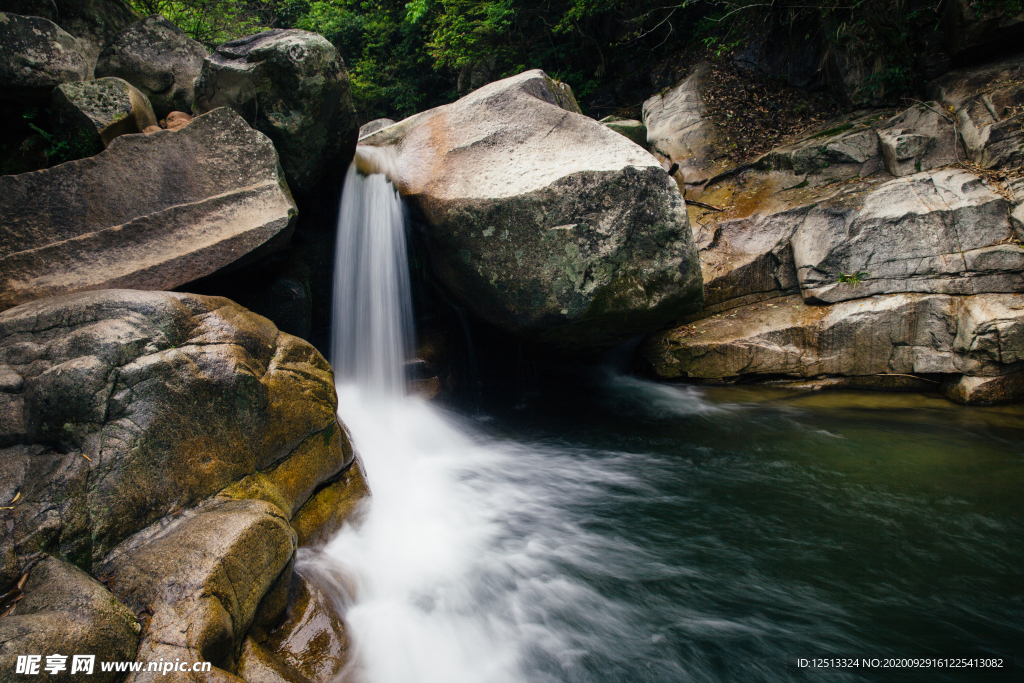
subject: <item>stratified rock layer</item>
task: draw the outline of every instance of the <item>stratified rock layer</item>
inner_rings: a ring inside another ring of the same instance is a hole
[[[227,108],[199,117],[181,131],[121,136],[101,154],[35,173],[0,177],[0,213],[6,220],[0,242],[0,310],[41,297],[82,290],[122,287],[145,289],[170,289],[274,249],[289,238],[297,211],[280,172],[273,144]]]
[[[1024,248],[1021,244],[1024,187],[1013,170],[1020,153],[1021,82],[1024,56],[947,75],[933,82],[929,90],[935,101],[917,104],[901,113],[856,112],[829,123],[748,163],[726,170],[697,189],[701,205],[690,206],[705,284],[707,307],[681,327],[653,335],[638,351],[643,365],[660,377],[714,382],[775,381],[866,387],[940,389],[951,399],[969,403],[1007,401],[1024,396],[1024,365],[1017,349],[1024,342],[1019,291],[1024,291]],[[1006,183],[975,171],[978,165],[1008,170]]]
[[[675,183],[649,153],[608,128],[558,105],[568,96],[542,72],[536,69],[483,87],[455,103],[425,112],[364,138],[363,145],[395,146],[398,151],[396,178],[400,191],[416,204],[429,225],[426,246],[434,273],[456,301],[487,322],[522,338],[565,350],[594,352],[607,349],[701,307],[701,285],[685,208]]]

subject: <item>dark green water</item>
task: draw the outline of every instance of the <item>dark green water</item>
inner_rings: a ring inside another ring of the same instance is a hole
[[[517,624],[539,624],[547,634],[523,646],[516,677],[532,681],[983,681],[1020,679],[1024,620],[1024,415],[1022,408],[969,408],[910,394],[834,393],[813,394],[751,389],[699,389],[659,385],[627,377],[611,376],[605,381],[536,393],[515,409],[496,402],[466,421],[478,438],[513,455],[500,463],[466,472],[462,477],[480,491],[516,490],[522,501],[505,506],[490,550],[496,559],[523,555],[523,570],[506,560],[485,563],[472,574],[481,610],[514,614]],[[979,657],[1004,659],[1001,671],[968,668],[808,670],[788,663],[795,657]]]

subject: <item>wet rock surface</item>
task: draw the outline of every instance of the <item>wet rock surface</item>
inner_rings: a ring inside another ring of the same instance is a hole
[[[17,680],[25,677],[14,672],[18,655],[64,653],[67,657],[62,671],[44,672],[45,658],[40,664],[40,673],[50,680],[63,681],[93,680],[104,682],[116,681],[124,675],[120,672],[103,672],[98,661],[132,661],[136,658],[141,627],[132,611],[112,595],[106,587],[78,568],[54,557],[45,556],[31,569],[23,586],[24,597],[11,613],[0,619],[0,679]],[[74,671],[73,654],[90,654],[95,656],[92,671]]]
[[[656,160],[637,145],[592,120],[557,106],[562,93],[542,71],[532,71],[485,86],[455,103],[419,114],[366,138],[363,145],[398,145],[398,187],[421,211],[427,225],[425,240],[432,271],[460,305],[499,329],[540,344],[564,350],[594,352],[606,349],[700,307],[700,285],[691,235],[678,189]]]
[[[74,291],[115,287],[169,289],[274,250],[289,238],[297,211],[280,172],[273,144],[227,108],[201,116],[180,131],[165,131],[148,135],[121,135],[101,154],[36,173],[0,177],[0,213],[6,217],[6,231],[0,238],[0,308],[7,308],[29,300]]]
[[[332,44],[322,36],[304,31],[276,29],[226,43],[204,60],[200,74],[194,85],[197,114],[224,106],[233,108],[255,128],[269,137],[277,150],[290,187],[301,195],[307,195],[316,189],[333,173],[341,174],[352,157],[359,128],[351,98],[348,75],[342,59]]]
[[[115,77],[123,79],[142,91],[149,99],[158,118],[164,118],[174,110],[191,114],[194,104],[194,80],[198,78],[207,50],[160,14],[146,17],[117,34],[103,50],[96,65],[96,78]]]
[[[11,521],[11,533],[3,540],[5,585],[40,551],[61,555],[88,570],[131,534],[176,511],[184,510],[254,472],[284,467],[287,457],[322,458],[327,465],[305,474],[313,480],[304,484],[298,475],[266,474],[267,478],[287,479],[291,488],[278,499],[294,496],[289,507],[299,507],[318,485],[318,476],[328,479],[348,463],[344,440],[336,421],[333,381],[329,366],[312,347],[224,299],[178,294],[111,290],[77,294],[28,304],[0,314],[0,357],[9,390],[2,393],[8,420],[0,440],[4,449],[3,505],[19,496],[13,510],[0,513]]]
[[[0,541],[0,589],[6,592],[28,570],[30,575],[15,614],[29,616],[51,604],[32,601],[40,568],[54,563],[73,579],[56,581],[62,594],[76,581],[87,587],[80,602],[67,602],[67,618],[89,623],[93,639],[127,623],[133,633],[86,652],[109,653],[109,660],[209,661],[215,668],[211,673],[138,672],[126,680],[232,680],[247,633],[267,635],[285,619],[298,538],[324,538],[338,529],[368,493],[343,428],[337,420],[333,373],[314,348],[225,299],[176,293],[105,290],[36,301],[0,313],[0,516],[7,533]],[[32,638],[51,637],[50,617],[32,617]],[[84,627],[75,622],[60,627],[73,640]],[[22,623],[5,616],[1,629]],[[84,574],[83,570],[103,580],[109,590]]]

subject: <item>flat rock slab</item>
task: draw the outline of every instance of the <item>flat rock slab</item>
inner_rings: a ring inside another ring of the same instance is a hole
[[[426,244],[434,273],[453,298],[481,319],[513,335],[565,351],[603,351],[700,307],[702,290],[695,252],[683,201],[675,184],[651,154],[597,122],[558,105],[567,95],[543,71],[535,70],[485,86],[454,103],[419,114],[364,138],[362,145],[395,146],[398,155],[395,175],[400,191],[419,207],[429,226]]]
[[[251,129],[237,113],[223,107],[200,117],[181,130],[142,135],[123,135],[97,156],[70,162],[42,171],[0,178],[0,213],[6,222],[0,240],[0,310],[34,299],[77,291],[117,287],[154,290],[170,289],[273,250],[290,238],[297,212],[279,168],[274,147],[265,136]]]
[[[905,292],[930,292],[950,294],[968,294],[1021,291],[1024,286],[1024,250],[1013,239],[1008,202],[987,187],[977,175],[955,168],[915,174],[878,185],[865,192],[849,191],[815,206],[804,219],[792,238],[794,263],[805,300],[818,303],[831,303],[878,294]]]
[[[957,377],[997,378],[1024,370],[1024,296],[1017,294],[989,294],[965,297],[928,294],[893,294],[823,306],[807,306],[797,294],[741,307],[648,337],[637,352],[659,378],[727,382],[756,379],[850,377],[909,375],[940,376],[934,381],[937,390],[941,376]]]

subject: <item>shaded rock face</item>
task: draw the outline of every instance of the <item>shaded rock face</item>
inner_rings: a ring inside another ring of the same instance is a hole
[[[1024,162],[1024,72],[1024,53],[1009,59],[975,68],[950,72],[929,85],[929,95],[955,111],[959,129],[967,155],[970,159],[984,168],[1001,169],[1019,168]]]
[[[944,4],[943,26],[946,37],[946,47],[955,61],[962,63],[976,61],[1009,49],[1019,49],[1024,39],[1024,12],[1013,13],[1008,11],[1005,3],[991,3],[988,7],[976,0],[951,0]]]
[[[170,21],[158,14],[149,16],[133,24],[116,35],[99,56],[95,71],[97,78],[110,76],[123,79],[142,91],[149,99],[158,118],[164,118],[173,111],[192,113],[194,104],[194,81],[198,77],[207,52],[202,45],[188,36]]]
[[[6,230],[0,241],[0,310],[39,297],[74,291],[112,287],[169,289],[275,249],[288,239],[297,212],[278,166],[273,144],[227,108],[200,117],[180,131],[118,137],[102,154],[31,174],[0,177],[0,215],[5,216]]]
[[[51,96],[51,115],[58,134],[69,142],[79,158],[98,153],[120,135],[140,133],[157,123],[153,110],[146,96],[127,82],[118,78],[102,78],[97,80],[65,84],[55,88]]]
[[[495,327],[530,341],[565,351],[601,352],[700,307],[701,294],[695,253],[683,202],[675,184],[650,154],[608,128],[558,105],[565,95],[542,71],[535,70],[485,86],[455,103],[427,111],[365,138],[364,145],[397,147],[397,167],[394,176],[401,192],[415,204],[427,223],[425,243],[433,273],[458,303]]]
[[[1024,250],[1019,241],[1024,220],[1016,190],[982,178],[959,161],[1009,169],[1015,157],[1011,138],[1019,132],[998,127],[1016,121],[1012,108],[984,124],[980,112],[1006,101],[1023,73],[1020,58],[944,76],[930,85],[932,100],[899,113],[859,112],[830,122],[752,162],[723,172],[695,190],[698,201],[721,210],[692,205],[689,210],[701,259],[707,308],[683,320],[688,324],[654,336],[639,352],[642,363],[657,376],[705,381],[780,381],[882,388],[942,389],[953,401],[976,402],[1008,400],[1021,395],[1020,364],[1014,353],[980,355],[969,340],[987,335],[968,331],[990,326],[1006,350],[1020,343],[1017,319],[1017,292],[1024,291]]]
[[[711,70],[709,65],[701,64],[680,84],[648,99],[643,105],[643,122],[646,126],[648,147],[655,155],[664,160],[667,167],[673,163],[679,163],[681,177],[686,184],[699,184],[730,166],[721,148],[717,127],[707,116],[707,109],[702,93],[706,79],[710,77]]]
[[[84,49],[77,39],[46,18],[0,12],[0,87],[3,99],[35,104],[46,101],[52,89],[61,84],[84,80],[90,73],[89,63]]]
[[[599,121],[610,129],[624,136],[628,139],[642,147],[648,150],[649,146],[647,140],[647,128],[642,122],[634,120],[619,119],[614,117],[607,117]]]
[[[26,597],[12,616],[0,620],[0,632],[10,627],[15,638],[50,638],[58,616],[70,643],[105,637],[103,648],[83,647],[82,652],[110,653],[109,660],[211,661],[216,669],[207,674],[136,673],[126,680],[233,680],[241,646],[249,632],[265,634],[283,622],[299,535],[291,520],[301,520],[304,536],[322,538],[339,529],[346,517],[323,513],[324,493],[336,507],[353,510],[367,491],[360,475],[351,473],[354,455],[337,417],[333,375],[327,363],[311,346],[225,299],[175,293],[104,290],[32,302],[0,313],[0,517],[6,533],[0,539],[0,590],[5,591],[29,568],[27,589],[44,596],[32,582],[50,561],[72,579],[47,579],[45,588],[63,596],[62,615],[33,616],[52,607]],[[104,579],[111,592],[63,562],[69,562]],[[67,588],[83,583],[81,601]],[[126,624],[130,634],[112,633]]]
[[[51,680],[64,681],[89,680],[112,682],[124,676],[119,672],[103,672],[97,663],[88,674],[83,671],[73,672],[73,654],[94,654],[97,661],[133,661],[136,656],[141,628],[134,614],[101,584],[80,569],[56,558],[46,556],[31,569],[24,587],[24,599],[18,604],[14,613],[0,620],[0,680],[17,680],[25,677],[15,673],[18,655],[66,653],[66,670],[56,674],[47,674],[41,669],[47,662],[42,660],[39,673]]]
[[[139,18],[124,0],[0,0],[0,11],[9,12],[48,19],[78,39],[86,62],[85,78],[92,78],[94,66],[101,51],[118,33]]]
[[[1017,294],[987,294],[967,297],[921,294],[881,295],[831,306],[806,306],[797,295],[746,306],[648,337],[637,353],[660,377],[723,381],[759,376],[772,378],[873,377],[882,388],[891,376],[925,376],[935,390],[945,386],[948,397],[964,401],[1006,400],[1022,396],[1020,374],[1024,369],[1024,296]],[[1001,394],[990,388],[987,396],[974,385],[1000,383]]]
[[[301,196],[310,194],[332,173],[342,174],[352,157],[359,128],[352,103],[348,77],[343,61],[332,44],[320,35],[299,30],[272,30],[220,45],[204,62],[195,86],[196,112],[203,113],[222,106],[231,107],[242,115],[253,127],[267,135],[274,142],[290,187]]]

